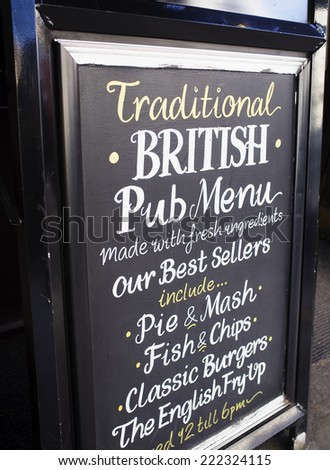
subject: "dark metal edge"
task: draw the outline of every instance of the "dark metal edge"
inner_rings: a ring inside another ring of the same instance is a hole
[[[41,4],[37,7],[44,21],[48,28],[60,30],[159,38],[192,41],[220,43],[227,45],[238,45],[250,47],[258,47],[305,52],[315,52],[325,41],[325,34],[321,27],[315,24],[291,22],[241,14],[190,7],[180,7],[167,3],[121,2],[110,9],[95,9],[95,3],[92,9],[85,7],[91,2],[83,2],[80,8],[70,6]]]

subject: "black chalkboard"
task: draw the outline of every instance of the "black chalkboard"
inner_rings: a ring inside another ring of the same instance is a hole
[[[284,74],[166,68],[156,69],[139,67],[83,65],[79,67],[79,122],[81,138],[81,155],[71,155],[81,166],[86,255],[88,311],[90,326],[92,380],[97,449],[189,449],[220,433],[284,394],[291,244],[294,155],[295,75]]]

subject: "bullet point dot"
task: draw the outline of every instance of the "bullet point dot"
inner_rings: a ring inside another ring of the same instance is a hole
[[[141,364],[139,361],[136,365],[136,367],[138,370],[141,366]]]
[[[115,164],[118,163],[119,159],[119,154],[116,152],[112,152],[109,157],[109,161],[111,164]]]
[[[130,338],[131,337],[131,333],[129,330],[126,334],[126,338]]]
[[[118,411],[121,412],[123,411],[123,407],[121,404],[118,408]]]
[[[275,147],[278,148],[280,148],[282,144],[281,139],[277,139],[275,143]]]

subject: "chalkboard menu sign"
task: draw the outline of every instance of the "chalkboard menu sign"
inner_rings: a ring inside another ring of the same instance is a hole
[[[188,52],[183,48],[110,44],[98,48],[90,43],[60,41],[62,68],[64,139],[67,191],[65,214],[68,251],[79,253],[79,267],[71,255],[71,269],[73,325],[78,325],[80,316],[75,298],[83,297],[81,319],[88,327],[86,337],[76,331],[75,341],[90,359],[86,382],[90,385],[96,447],[102,449],[192,449],[231,433],[232,427],[285,403],[286,344],[288,321],[293,194],[295,159],[295,118],[296,64],[284,72],[273,56],[267,58],[275,66],[255,65],[254,58],[226,57],[218,50]],[[83,361],[77,352],[76,362],[84,369]]]

